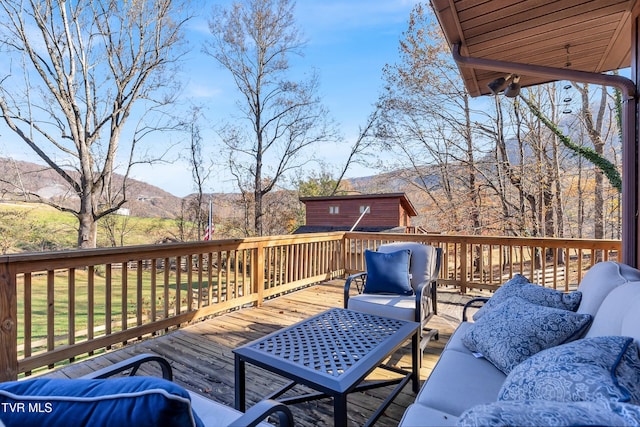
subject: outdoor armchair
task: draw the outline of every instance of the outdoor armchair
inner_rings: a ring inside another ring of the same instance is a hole
[[[150,354],[141,354],[76,379],[40,378],[35,379],[0,383],[0,401],[7,410],[0,411],[0,424],[7,427],[28,425],[33,426],[134,426],[232,426],[236,427],[261,426],[272,426],[265,421],[271,415],[277,416],[279,426],[293,426],[293,417],[288,407],[280,402],[269,400],[260,401],[244,413],[185,389],[174,383],[171,365],[162,357]],[[157,376],[147,374],[156,371],[159,364],[161,374]],[[135,375],[144,371],[145,375]]]
[[[398,319],[420,322],[420,350],[423,352],[431,338],[438,339],[438,330],[429,328],[427,324],[433,315],[437,314],[437,278],[439,273],[443,249],[414,242],[398,242],[381,245],[376,252],[367,250],[365,253],[366,271],[351,275],[347,278],[344,289],[344,307],[350,309]],[[352,284],[356,287],[357,294],[352,295]]]

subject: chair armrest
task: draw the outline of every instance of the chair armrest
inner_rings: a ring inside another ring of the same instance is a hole
[[[463,308],[462,319],[463,323],[464,322],[468,321],[467,314],[467,309],[474,307],[480,307],[489,300],[489,297],[475,297],[466,303]]]
[[[152,363],[158,363],[162,371],[162,378],[171,381],[173,380],[173,374],[171,366],[167,360],[160,356],[149,354],[140,354],[96,371],[81,377],[85,379],[104,379],[126,371],[130,371],[128,376],[135,376],[138,370],[143,364]]]
[[[347,277],[344,288],[344,308],[348,308],[348,301],[349,297],[350,289],[352,282],[355,283],[358,293],[362,293],[364,288],[364,283],[366,282],[367,272],[361,272],[357,273],[351,275]]]
[[[435,292],[437,284],[436,280],[428,280],[418,285],[416,289],[416,321],[421,322],[426,318],[437,314],[436,309],[436,294]]]
[[[277,415],[279,420],[278,426],[283,427],[294,427],[293,416],[290,409],[284,404],[274,400],[264,399],[253,406],[240,417],[230,424],[229,427],[253,427],[257,425],[270,415]]]
[[[415,295],[416,299],[415,318],[415,322],[421,322],[423,318],[423,312],[425,316],[429,311],[428,305],[428,299],[431,293],[428,280],[418,285],[416,289]],[[427,301],[422,301],[426,299]]]

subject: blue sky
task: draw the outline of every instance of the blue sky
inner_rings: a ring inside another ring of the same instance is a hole
[[[358,133],[359,127],[364,125],[383,85],[382,70],[386,63],[394,63],[398,56],[398,42],[406,29],[410,12],[418,0],[298,0],[296,4],[296,21],[307,42],[303,58],[295,61],[296,70],[315,69],[320,77],[320,95],[346,142],[340,145],[330,144],[316,148],[317,159],[330,163],[342,163]],[[203,14],[190,23],[187,35],[192,49],[185,59],[182,76],[185,81],[184,98],[204,107],[208,123],[213,125],[233,119],[235,101],[238,96],[228,72],[220,68],[212,58],[201,52],[202,41],[208,37],[207,17],[214,2],[205,0]],[[184,196],[194,191],[190,170],[185,162],[177,161],[171,164],[140,167],[133,170],[132,177],[158,186],[178,196]],[[233,192],[234,186],[224,167],[219,166],[204,190],[210,192]],[[11,156],[23,160],[33,160],[34,155],[24,146],[9,142],[6,137],[0,140],[0,156]],[[348,177],[371,175],[375,170],[357,166],[348,173]],[[203,129],[205,143],[213,143],[216,137],[211,129]],[[204,155],[214,155],[206,145],[203,150]],[[222,0],[222,5],[229,5],[231,0]],[[178,153],[172,153],[175,159]]]
[[[299,0],[296,5],[296,21],[307,42],[303,57],[295,60],[296,69],[303,71],[314,68],[320,76],[320,95],[345,140],[343,144],[327,144],[315,150],[318,159],[330,163],[342,163],[348,152],[349,147],[358,134],[359,127],[364,125],[383,85],[382,68],[388,63],[393,63],[397,60],[398,44],[402,34],[406,30],[410,12],[417,0]],[[227,71],[220,68],[212,58],[201,53],[199,44],[209,36],[205,15],[193,21],[190,28],[190,38],[194,49],[188,59],[189,64],[184,67],[189,70],[186,94],[198,103],[206,106],[205,113],[210,124],[232,119],[234,106],[238,95]],[[136,177],[159,186],[176,195],[183,196],[194,190],[190,174],[184,163],[178,162],[173,164],[150,167],[137,171]],[[233,183],[224,166],[219,166],[210,180],[205,191],[218,192],[231,192],[235,190]],[[373,169],[356,166],[346,175],[350,177],[376,173]],[[216,139],[215,133],[203,131],[205,138]]]

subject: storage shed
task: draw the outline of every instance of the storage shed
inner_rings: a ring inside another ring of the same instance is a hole
[[[354,231],[381,232],[416,232],[411,225],[411,217],[417,216],[416,209],[404,193],[387,193],[385,194],[367,194],[315,197],[303,197],[299,200],[304,203],[306,208],[306,224],[298,229],[295,234],[301,233],[350,230],[356,224]]]

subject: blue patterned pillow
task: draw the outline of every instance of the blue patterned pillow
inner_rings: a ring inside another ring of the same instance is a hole
[[[498,396],[498,400],[533,400],[578,401],[605,400],[640,404],[640,359],[633,338],[620,336],[602,336],[582,339],[544,350],[519,364],[509,373]]]
[[[410,280],[409,264],[411,251],[407,249],[398,251],[386,253],[365,250],[365,259],[367,272],[367,276],[365,284],[364,293],[388,293],[406,295],[412,295],[414,291],[411,285]]]
[[[462,342],[473,352],[479,352],[499,369],[507,375],[518,364],[535,354],[544,349],[552,347],[577,339],[592,320],[592,316],[588,314],[581,314],[570,311],[533,304],[519,297],[513,297],[507,299],[480,318],[477,322],[471,324],[462,337]]]
[[[5,409],[0,411],[0,423],[7,427],[20,426],[34,426],[65,427],[72,425],[97,427],[126,426],[147,427],[158,426],[203,426],[202,422],[192,410],[190,396],[186,390],[174,383],[157,377],[141,376],[109,379],[39,379],[0,383],[0,401]]]
[[[513,426],[528,427],[551,426],[640,426],[640,407],[626,403],[599,401],[585,402],[522,401],[503,401],[474,406],[462,414],[458,420],[457,425],[464,427],[500,427]]]
[[[513,278],[503,284],[494,294],[484,306],[473,315],[474,322],[478,320],[486,313],[502,302],[509,298],[517,296],[535,304],[572,311],[576,311],[581,301],[582,293],[578,291],[567,293],[535,284],[530,283],[528,279],[522,275],[516,274]]]

